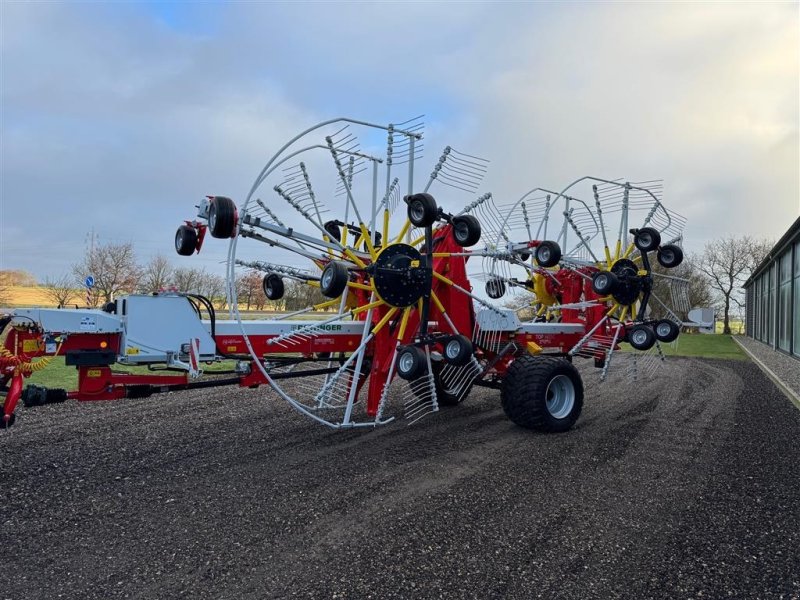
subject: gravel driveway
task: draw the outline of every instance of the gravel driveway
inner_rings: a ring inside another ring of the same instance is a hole
[[[476,389],[462,406],[431,415],[409,428],[403,422],[375,431],[332,432],[294,413],[285,403],[260,391],[229,389],[184,392],[140,400],[21,409],[15,429],[0,433],[0,598],[582,598],[799,598],[800,590],[800,414],[750,362],[671,359],[649,384],[587,386],[587,401],[577,427],[567,434],[543,435],[517,428],[503,416],[497,391]]]

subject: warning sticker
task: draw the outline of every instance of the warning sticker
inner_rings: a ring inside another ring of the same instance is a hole
[[[85,316],[87,317],[82,317],[80,323],[80,327],[79,325],[81,331],[96,331],[97,329],[96,320],[94,316]]]
[[[34,353],[38,351],[40,347],[39,345],[39,341],[35,339],[29,339],[27,340],[23,340],[22,345],[22,351],[25,353]]]

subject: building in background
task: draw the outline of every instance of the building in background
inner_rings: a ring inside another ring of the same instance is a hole
[[[779,351],[800,359],[800,218],[798,218],[744,284],[746,295],[746,334],[754,339],[769,345]]]

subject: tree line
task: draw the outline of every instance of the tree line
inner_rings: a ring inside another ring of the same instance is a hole
[[[96,246],[87,252],[81,261],[73,265],[71,272],[53,279],[46,279],[43,286],[44,292],[53,303],[61,308],[75,304],[82,306],[87,304],[84,283],[89,274],[94,278],[94,286],[88,298],[90,307],[98,307],[112,301],[121,294],[135,293],[150,294],[173,291],[203,295],[219,308],[227,308],[228,299],[226,278],[203,268],[187,267],[174,267],[166,257],[159,254],[143,264],[138,263],[132,243],[108,243]],[[282,298],[270,301],[266,296],[262,284],[264,274],[256,270],[249,270],[238,275],[235,282],[238,302],[245,310],[297,310],[325,301],[317,288],[292,280],[285,280],[285,292]]]

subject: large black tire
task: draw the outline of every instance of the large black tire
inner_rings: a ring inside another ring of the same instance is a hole
[[[406,346],[398,355],[396,368],[398,376],[403,379],[408,381],[412,381],[422,376],[427,370],[427,358],[425,352],[421,348],[414,346]]]
[[[657,258],[659,264],[666,268],[674,268],[678,266],[683,262],[684,256],[683,251],[679,246],[672,244],[666,244],[658,249]]]
[[[539,266],[548,268],[557,265],[562,257],[562,252],[559,245],[555,242],[546,240],[541,242],[534,250],[534,256]]]
[[[501,400],[503,409],[510,420],[521,427],[548,432],[563,432],[572,428],[581,413],[583,402],[583,383],[577,370],[568,360],[561,358],[536,358],[526,354],[516,359],[508,369],[501,388]]]
[[[337,261],[330,261],[321,274],[320,285],[322,294],[329,298],[337,298],[343,293],[349,280],[349,273],[346,266],[342,263]]]
[[[274,273],[266,275],[263,279],[262,284],[263,290],[266,296],[270,300],[278,300],[284,296],[285,288],[284,283],[281,277]]]
[[[229,238],[233,237],[236,226],[237,212],[235,203],[229,198],[221,196],[215,196],[210,201],[208,215],[209,230],[212,236],[216,238]]]
[[[642,252],[649,252],[657,249],[660,244],[661,240],[660,234],[655,228],[645,227],[644,228],[637,230],[634,236],[634,245]]]
[[[197,232],[193,227],[184,224],[180,226],[176,232],[175,239],[175,249],[178,254],[184,256],[190,256],[195,252],[197,244]]]
[[[480,223],[475,216],[467,214],[459,216],[453,217],[452,222],[452,234],[455,241],[460,247],[469,247],[474,245],[481,239],[481,227]]]
[[[412,224],[417,227],[425,227],[434,223],[438,216],[438,208],[435,199],[430,194],[424,193],[418,193],[412,195],[407,198],[408,210],[408,217]]]

